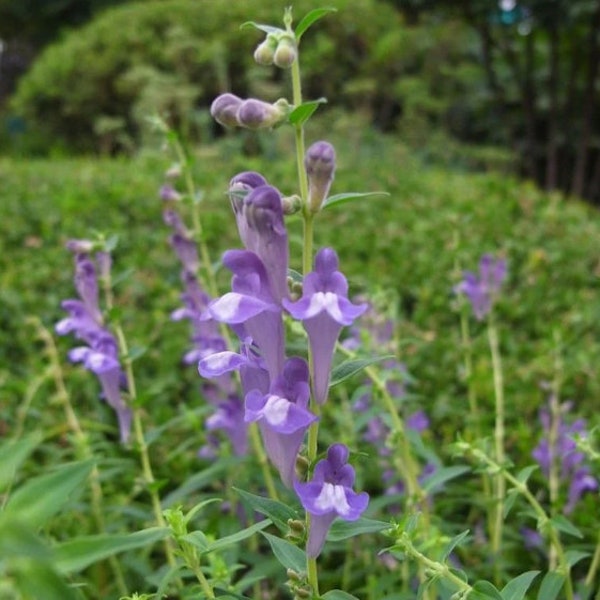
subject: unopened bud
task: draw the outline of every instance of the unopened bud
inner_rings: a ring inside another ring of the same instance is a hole
[[[291,35],[286,35],[281,37],[274,54],[273,61],[275,65],[281,68],[289,68],[293,64],[297,57],[297,53],[295,39]]]
[[[313,595],[311,590],[307,588],[297,588],[295,591],[295,598],[302,600],[313,598]]]
[[[274,57],[278,42],[277,38],[278,37],[272,34],[268,34],[266,39],[257,47],[254,54],[254,58],[257,63],[261,65],[269,65],[273,64]]]
[[[304,162],[309,184],[309,193],[308,204],[310,211],[314,213],[318,212],[327,196],[334,177],[335,167],[335,151],[332,145],[325,141],[318,141],[310,146],[306,153]]]
[[[237,111],[237,121],[241,126],[253,129],[267,128],[272,127],[282,121],[286,117],[286,112],[282,109],[280,104],[271,104],[255,99],[247,99],[240,104]]]
[[[95,246],[94,242],[89,240],[77,239],[72,239],[66,242],[66,248],[72,252],[77,255],[84,254],[89,254],[94,250]]]
[[[300,537],[304,535],[305,529],[305,525],[303,521],[292,519],[288,519],[287,524],[290,529],[290,533],[295,535],[293,537]]]
[[[159,194],[161,199],[166,202],[175,202],[181,200],[181,194],[172,186],[168,184],[164,184],[160,189]]]
[[[289,215],[294,214],[300,211],[302,207],[302,201],[299,195],[294,195],[290,196],[281,198],[283,211],[284,215]]]
[[[237,113],[239,108],[242,103],[241,99],[233,94],[229,93],[225,93],[218,96],[212,103],[210,111],[212,117],[222,125],[232,127],[240,125],[237,119]]]
[[[182,170],[181,165],[178,163],[174,163],[165,173],[165,177],[171,179],[175,179],[181,176]]]
[[[301,581],[300,575],[295,571],[292,569],[288,568],[286,572],[288,579],[292,581],[297,581],[295,582]]]

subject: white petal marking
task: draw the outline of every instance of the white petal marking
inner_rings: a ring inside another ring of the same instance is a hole
[[[323,510],[332,510],[336,512],[341,516],[347,515],[350,511],[350,507],[347,501],[343,486],[332,484],[326,481],[323,485],[322,489],[315,501],[316,508]]]
[[[287,399],[274,395],[270,395],[262,411],[265,418],[270,425],[279,425],[287,419],[288,414],[291,403]]]

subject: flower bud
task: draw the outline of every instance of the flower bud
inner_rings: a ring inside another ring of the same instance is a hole
[[[335,151],[332,145],[325,141],[318,141],[309,147],[306,153],[304,162],[309,184],[309,193],[308,204],[310,211],[314,213],[318,212],[327,196],[334,177],[335,167]]]
[[[92,252],[95,248],[95,243],[89,240],[77,239],[72,239],[67,241],[66,248],[72,252],[77,255],[84,254],[88,254]]]
[[[258,64],[267,66],[273,64],[274,57],[278,42],[277,37],[272,34],[268,34],[266,38],[256,49],[254,53],[254,59]]]
[[[233,94],[229,93],[225,93],[218,96],[212,103],[210,111],[212,117],[222,125],[231,127],[238,126],[237,113],[239,108],[242,103],[241,99]]]
[[[174,187],[169,184],[164,184],[160,189],[159,194],[161,199],[166,202],[177,201],[181,200],[181,195]]]
[[[273,61],[275,65],[281,68],[289,68],[297,58],[297,53],[295,40],[293,36],[289,35],[283,35],[280,39],[274,54]]]
[[[302,202],[300,196],[296,195],[291,195],[293,196],[282,197],[281,202],[282,202],[283,214],[288,215],[294,214],[300,211],[302,207]]]
[[[271,127],[282,121],[285,116],[285,112],[279,103],[271,104],[255,99],[247,99],[240,104],[236,114],[238,124],[249,129],[258,129]]]

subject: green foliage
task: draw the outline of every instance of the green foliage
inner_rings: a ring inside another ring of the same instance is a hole
[[[268,0],[245,1],[232,3],[224,0],[167,0],[163,2],[142,2],[125,5],[105,12],[94,21],[49,47],[22,80],[13,101],[13,109],[26,119],[29,130],[52,144],[61,139],[69,149],[108,152],[130,150],[138,144],[147,128],[145,121],[152,114],[160,113],[188,137],[203,140],[211,136],[211,127],[207,126],[205,109],[220,92],[229,89],[242,96],[265,91],[278,78],[275,70],[266,78],[259,74],[248,49],[257,41],[256,33],[239,27],[250,15],[259,22],[280,21],[282,8]],[[339,97],[340,85],[360,64],[362,69],[370,67],[363,60],[384,29],[400,22],[391,8],[377,5],[373,0],[336,0],[332,3],[338,10],[335,25],[322,18],[317,29],[305,32],[312,42],[302,67],[307,77],[306,95],[323,86],[327,95]],[[319,55],[324,44],[336,50],[331,72],[322,73],[323,59],[330,59],[331,51],[324,57]],[[302,4],[302,11],[319,6],[316,0],[308,0]],[[357,28],[355,18],[358,11],[365,27]],[[317,106],[307,104],[312,111]]]

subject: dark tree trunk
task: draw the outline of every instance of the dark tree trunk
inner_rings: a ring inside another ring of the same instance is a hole
[[[596,94],[595,89],[600,59],[599,31],[600,25],[600,1],[599,1],[592,19],[591,18],[590,34],[588,38],[588,68],[585,85],[581,123],[580,137],[576,152],[576,156],[571,191],[575,195],[581,196],[585,195],[586,179],[590,151],[590,147],[596,102]]]
[[[559,67],[559,48],[560,40],[557,28],[553,26],[548,30],[549,38],[550,61],[549,68],[548,88],[549,98],[549,108],[547,134],[546,171],[545,185],[547,190],[552,190],[557,187],[558,179],[558,154],[559,150],[558,101]]]

